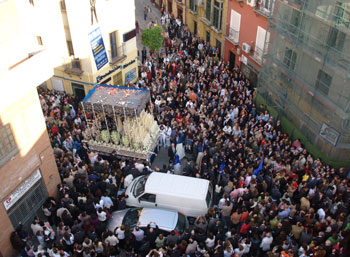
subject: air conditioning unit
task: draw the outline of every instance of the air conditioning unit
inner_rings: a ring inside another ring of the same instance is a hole
[[[243,43],[242,46],[242,50],[247,53],[249,53],[251,50],[251,46],[247,43]]]
[[[257,3],[257,0],[247,0],[247,4],[253,7],[255,7]]]

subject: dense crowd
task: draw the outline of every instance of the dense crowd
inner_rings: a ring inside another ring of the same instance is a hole
[[[153,113],[161,128],[161,147],[166,148],[170,159],[169,165],[152,169],[151,164],[103,156],[89,150],[89,146],[82,142],[82,132],[86,127],[86,119],[74,97],[62,93],[39,89],[39,95],[58,168],[63,182],[58,186],[59,200],[49,198],[42,209],[46,218],[45,222],[36,217],[31,226],[30,236],[19,226],[10,239],[16,249],[22,249],[22,256],[118,256],[121,251],[128,256],[282,256],[344,256],[350,256],[350,225],[349,218],[350,196],[349,172],[342,168],[338,169],[323,165],[321,160],[313,158],[298,140],[292,141],[282,130],[280,121],[273,118],[263,106],[255,106],[255,88],[237,68],[231,69],[220,57],[218,49],[192,34],[177,21],[168,17],[161,25],[167,26],[164,50],[159,53],[148,53],[144,49],[138,83],[132,86],[150,89],[152,101],[146,109]],[[126,209],[124,194],[117,196],[117,192],[128,184],[130,179],[151,172],[167,172],[208,179],[214,184],[214,207],[205,215],[197,218],[192,227],[181,235],[171,234],[166,238],[159,234],[147,231],[141,233],[137,230],[123,226],[112,232],[107,231],[106,223],[114,210]]]

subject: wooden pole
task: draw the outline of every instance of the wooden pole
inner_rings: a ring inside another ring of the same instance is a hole
[[[104,105],[102,105],[102,107],[104,118],[106,124],[106,128],[109,134],[109,132],[108,123],[106,117],[104,109]]]
[[[112,107],[114,118],[115,123],[116,131],[118,131],[117,124],[118,126],[115,113],[115,110],[113,104]]]

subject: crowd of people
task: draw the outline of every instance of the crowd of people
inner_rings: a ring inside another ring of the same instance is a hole
[[[155,116],[161,130],[160,148],[168,153],[170,161],[162,167],[152,168],[151,164],[100,155],[89,150],[89,146],[82,142],[82,133],[86,127],[86,118],[74,97],[62,93],[39,89],[39,95],[62,183],[58,185],[59,199],[49,198],[42,209],[46,219],[41,221],[37,216],[31,226],[31,232],[25,232],[20,225],[16,230],[11,241],[21,251],[23,256],[85,256],[119,256],[122,252],[127,256],[215,256],[219,257],[266,256],[318,256],[350,256],[350,224],[349,219],[350,193],[349,172],[343,168],[337,169],[323,165],[321,160],[313,158],[298,140],[293,141],[282,131],[281,122],[270,115],[262,105],[256,106],[254,85],[236,68],[232,69],[220,57],[219,49],[192,34],[173,18],[163,24],[167,29],[164,50],[159,53],[147,53],[143,61],[138,82],[134,86],[150,89],[152,101],[146,109]],[[124,189],[131,179],[152,172],[176,173],[210,180],[214,186],[214,205],[207,214],[197,218],[192,226],[181,235],[170,233],[167,241],[165,235],[150,233],[141,233],[134,228],[122,226],[114,231],[108,231],[106,225],[113,211],[126,209],[124,194],[117,196],[118,190]]]

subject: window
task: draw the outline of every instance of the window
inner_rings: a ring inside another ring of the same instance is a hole
[[[335,15],[334,19],[336,24],[339,25],[344,25],[345,27],[349,27],[350,23],[350,5],[349,3],[345,3],[337,2],[335,6]]]
[[[7,211],[8,215],[13,227],[17,227],[19,222],[22,222],[22,224],[30,224],[35,216],[37,216],[41,211],[41,207],[46,200],[48,195],[45,185],[42,179],[41,179],[33,185],[11,208]]]
[[[115,31],[109,34],[110,41],[111,53],[111,57],[114,58],[118,56],[117,45],[117,32]]]
[[[141,201],[145,201],[155,203],[156,201],[156,195],[154,194],[149,194],[145,193],[147,194],[142,195],[140,198]]]
[[[269,10],[269,8],[270,0],[262,0],[261,3],[261,7],[265,9]]]
[[[206,34],[206,41],[210,43],[210,31],[207,31]]]
[[[340,51],[343,51],[345,42],[346,35],[345,33],[340,31],[336,28],[332,27],[330,30],[328,38],[328,42],[327,42],[329,46],[334,48]]]
[[[257,32],[256,41],[255,46],[254,53],[254,57],[260,64],[262,61],[263,51],[265,43],[266,34],[266,30],[263,28],[259,26],[258,25]]]
[[[285,49],[285,53],[283,62],[287,67],[292,69],[293,70],[294,70],[296,62],[297,55],[296,52],[291,49],[287,47]]]
[[[292,8],[292,12],[289,26],[289,31],[293,33],[295,33],[296,32],[298,27],[299,27],[300,21],[300,11],[296,10],[297,9]]]
[[[331,86],[332,80],[332,76],[331,76],[322,70],[319,70],[316,81],[316,89],[317,89],[323,93],[323,94],[328,95],[329,90]]]
[[[208,192],[206,197],[206,201],[208,208],[210,207],[212,202],[213,188],[211,182],[209,185]]]
[[[0,127],[0,165],[4,164],[10,158],[18,151],[17,147],[12,131],[10,124],[3,126]]]
[[[211,0],[207,0],[206,3],[206,18],[209,22],[211,19]]]
[[[42,46],[43,44],[43,42],[41,36],[36,36],[37,42],[37,44]]]
[[[270,14],[270,10],[272,9],[272,1],[274,0],[261,0],[259,8],[260,10],[261,11],[266,14]]]
[[[123,83],[122,72],[118,72],[117,74],[113,76],[113,85],[122,85]]]
[[[193,21],[194,31],[193,29],[193,34],[196,35],[197,35],[198,31],[197,30],[197,22],[195,21]]]
[[[241,19],[241,15],[237,12],[233,10],[231,10],[230,24],[229,37],[232,41],[238,44],[239,38],[240,25]]]
[[[197,9],[196,0],[190,0],[189,5],[189,9],[194,12],[197,12]]]
[[[216,29],[220,31],[222,27],[222,21],[223,7],[223,3],[217,2],[219,1],[214,1],[214,6],[213,21],[213,25]]]

